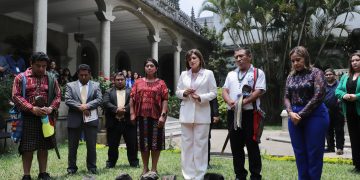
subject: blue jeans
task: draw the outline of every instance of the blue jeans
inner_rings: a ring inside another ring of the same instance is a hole
[[[329,118],[328,114],[327,109],[324,104],[321,104],[307,117],[303,119],[295,126],[289,117],[288,125],[291,141],[295,155],[298,172],[298,180],[320,180],[322,171],[324,150],[325,142],[325,138],[329,125]],[[297,113],[302,110],[305,106],[292,106],[292,110]]]

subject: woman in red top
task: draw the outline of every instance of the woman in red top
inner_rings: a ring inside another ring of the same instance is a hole
[[[137,122],[138,140],[138,145],[140,150],[144,167],[142,175],[152,175],[157,176],[157,165],[161,150],[165,149],[165,137],[164,126],[166,119],[168,108],[168,90],[164,81],[156,77],[156,74],[159,66],[156,60],[149,58],[144,62],[145,72],[145,77],[137,80],[134,85],[131,92],[130,106],[131,120],[133,123]],[[148,163],[151,151],[152,163],[151,171],[149,171]]]

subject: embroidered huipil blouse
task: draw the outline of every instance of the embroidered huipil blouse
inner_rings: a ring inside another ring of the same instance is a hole
[[[133,100],[134,104],[135,115],[138,116],[145,117],[149,117],[153,119],[158,120],[160,117],[162,111],[163,105],[162,107],[162,102],[168,100],[168,89],[164,81],[159,79],[153,82],[146,82],[144,77],[140,79],[136,80],[132,88],[131,93],[130,95]]]
[[[316,108],[322,103],[325,96],[325,89],[326,83],[325,79],[324,74],[320,69],[314,67],[309,70],[305,69],[299,72],[295,72],[294,74],[290,74],[287,79],[285,89],[285,99],[284,97],[286,109],[288,112],[292,112],[292,106],[304,106],[304,108],[298,113],[302,119],[310,115],[313,111]]]

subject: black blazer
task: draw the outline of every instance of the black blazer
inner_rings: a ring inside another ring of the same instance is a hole
[[[218,103],[217,98],[214,98],[214,99],[210,101],[211,114],[211,118],[216,117],[220,116],[219,115],[218,107]],[[211,119],[211,123],[213,120],[214,119]]]
[[[114,123],[118,121],[115,117],[116,117],[117,104],[116,87],[114,87],[106,91],[103,97],[103,103],[105,111],[106,123],[106,125],[105,123],[106,128],[110,127],[114,125]],[[130,124],[130,89],[125,89],[126,93],[125,98],[125,110],[126,108],[125,117],[125,121]]]

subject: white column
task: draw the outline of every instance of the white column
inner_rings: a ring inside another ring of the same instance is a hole
[[[111,37],[110,32],[111,34],[110,22],[114,20],[116,18],[110,14],[112,13],[110,12],[106,12],[100,11],[102,12],[96,12],[97,17],[101,22],[101,32],[100,53],[101,69],[105,78],[109,78],[110,76],[110,51],[111,41]]]
[[[34,52],[38,52],[40,51],[46,53],[47,49],[46,50],[47,38],[47,24],[48,4],[48,0],[34,0],[34,7],[33,26],[33,50]]]
[[[156,35],[150,35],[149,34],[148,39],[152,46],[152,58],[156,60],[157,62],[158,60],[158,43],[159,43],[161,39],[158,34],[154,34]]]
[[[101,22],[101,42],[100,46],[101,56],[101,65],[104,77],[110,78],[110,42],[111,44],[110,37],[110,21],[106,20]]]
[[[174,91],[176,91],[177,86],[180,75],[180,53],[182,49],[181,46],[174,46],[174,51],[175,49],[174,54]]]

